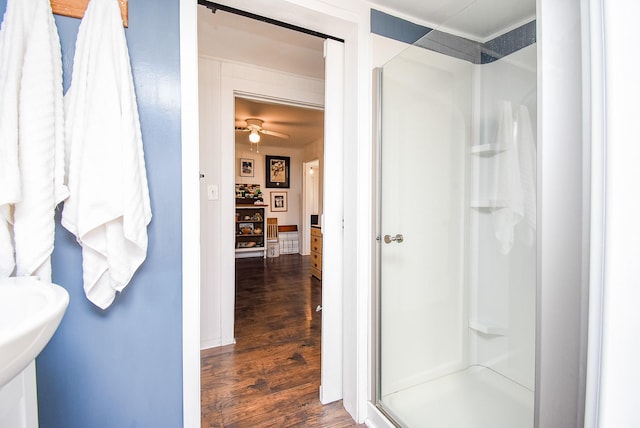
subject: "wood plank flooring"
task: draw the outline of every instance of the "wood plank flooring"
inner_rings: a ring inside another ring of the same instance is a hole
[[[236,344],[201,351],[202,417],[202,427],[365,427],[355,423],[339,402],[323,406],[319,403],[320,363],[320,339],[321,317],[315,309],[321,302],[321,282],[309,275],[310,257],[296,254],[264,259],[260,258],[236,259],[236,307],[235,328]]]

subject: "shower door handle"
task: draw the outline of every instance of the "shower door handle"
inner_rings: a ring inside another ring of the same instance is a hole
[[[403,235],[401,234],[395,234],[397,235],[393,237],[389,235],[385,235],[384,238],[384,242],[388,244],[392,242],[402,243],[404,239]]]

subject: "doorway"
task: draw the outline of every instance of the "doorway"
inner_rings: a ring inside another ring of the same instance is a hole
[[[202,248],[201,277],[201,349],[234,343],[234,292],[235,230],[231,226],[234,220],[236,168],[235,147],[228,142],[235,140],[234,132],[230,125],[235,119],[234,105],[236,98],[248,98],[263,102],[279,102],[317,109],[325,105],[325,83],[319,77],[302,75],[274,68],[266,68],[266,64],[241,63],[236,59],[225,58],[223,54],[237,53],[248,61],[259,57],[254,55],[244,56],[247,52],[236,42],[233,50],[216,53],[207,52],[202,40],[243,40],[236,27],[226,28],[231,33],[223,37],[216,33],[222,26],[217,24],[214,31],[207,27],[199,29],[200,47],[199,75],[200,95],[200,150],[201,186],[206,189],[201,211]],[[336,347],[341,350],[341,325],[342,307],[341,303],[342,259],[335,256],[331,261],[336,267],[331,281],[335,282],[329,297],[331,311],[322,313],[322,334],[330,332],[328,341],[323,340],[323,367],[333,367],[341,364],[341,352],[329,352],[325,362],[324,351]],[[334,83],[332,92],[328,98],[334,102],[333,113],[326,123],[331,123],[334,166],[342,167],[342,121],[335,118],[342,117],[342,84]],[[323,403],[341,399],[341,370],[322,370]],[[331,197],[339,201],[333,204],[334,209],[331,238],[327,244],[342,248],[342,234],[338,233],[342,223],[342,193],[335,192]],[[333,69],[341,73],[332,82],[342,82],[342,48],[330,47],[326,63],[334,63]],[[287,51],[283,60],[268,64],[275,67],[291,61],[291,52]],[[271,61],[278,56],[276,51],[262,48]],[[200,8],[199,15],[209,16],[210,12],[205,8]],[[265,31],[263,38],[272,37],[272,31]],[[209,192],[210,187],[217,187],[217,192]],[[282,37],[274,44],[282,45]],[[325,61],[320,54],[320,60],[324,67]],[[295,164],[301,170],[302,161]],[[341,58],[331,62],[329,58]]]
[[[215,260],[220,265],[233,259],[233,255],[222,257],[216,243],[234,238],[223,231],[215,235],[212,248],[203,248],[200,241],[201,231],[200,217],[209,216],[210,226],[219,226],[220,218],[219,210],[208,213],[204,206],[200,213],[195,207],[206,194],[208,186],[203,175],[218,185],[220,205],[232,203],[232,195],[223,194],[220,180],[223,173],[229,166],[233,167],[233,157],[227,165],[206,165],[207,171],[202,171],[200,159],[204,158],[205,147],[197,143],[203,139],[212,142],[226,138],[233,138],[233,132],[221,129],[221,102],[232,102],[233,94],[226,94],[221,100],[222,87],[208,88],[208,93],[217,97],[221,101],[215,105],[200,106],[198,96],[203,64],[198,64],[198,58],[203,56],[198,43],[204,36],[197,33],[199,9],[194,0],[180,0],[182,107],[187,114],[182,114],[183,220],[183,349],[185,426],[198,426],[200,422],[199,353],[201,342],[200,308],[210,296],[202,295],[200,285],[206,280],[200,273],[202,261]],[[358,201],[365,200],[371,189],[371,150],[366,150],[357,157],[358,144],[345,145],[344,141],[368,140],[370,119],[369,98],[365,91],[342,92],[345,87],[361,87],[368,80],[361,71],[368,66],[368,56],[360,43],[366,38],[364,29],[368,27],[368,17],[363,15],[345,16],[342,8],[317,9],[278,0],[272,1],[256,0],[237,4],[247,10],[257,13],[264,9],[272,17],[343,38],[346,43],[338,52],[334,49],[330,56],[357,58],[342,64],[342,75],[337,78],[334,90],[326,100],[332,100],[342,106],[334,115],[345,120],[340,131],[336,132],[339,156],[344,156],[358,164],[358,168],[350,168],[344,171],[343,182],[359,192]],[[331,339],[338,344],[343,343],[343,332],[349,338],[366,331],[368,323],[365,298],[371,277],[367,255],[373,249],[368,232],[372,226],[369,205],[357,203],[351,198],[341,219],[335,223],[334,238],[338,236],[340,249],[345,245],[363,249],[363,253],[353,261],[351,257],[335,271],[335,305],[340,317],[332,327],[338,333]],[[346,346],[331,354],[342,361],[338,376],[332,383],[343,383],[342,367],[345,379],[367,379],[367,342],[365,334],[360,334],[357,340],[345,342]],[[353,417],[362,420],[367,410],[367,393],[363,384],[348,381],[340,389],[344,406]],[[218,131],[208,135],[201,129],[198,110],[213,113],[205,119],[212,122]],[[220,78],[224,67],[205,64],[205,68]],[[219,289],[209,293],[222,305],[224,298]],[[343,294],[343,278],[354,286]],[[220,284],[222,272],[216,272],[213,279]],[[324,100],[324,94],[318,94],[309,86],[308,90]],[[343,311],[343,300],[351,309],[347,312]],[[211,147],[214,152],[220,147]]]

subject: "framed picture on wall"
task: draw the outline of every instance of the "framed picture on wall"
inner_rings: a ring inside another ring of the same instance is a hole
[[[273,212],[284,212],[288,211],[287,192],[270,192],[270,197],[271,205],[270,210]]]
[[[268,188],[290,188],[290,176],[289,172],[290,164],[290,158],[285,156],[271,156],[267,155],[265,158],[266,186]]]
[[[240,160],[240,174],[238,174],[242,177],[253,177],[254,175],[254,159],[242,158]]]

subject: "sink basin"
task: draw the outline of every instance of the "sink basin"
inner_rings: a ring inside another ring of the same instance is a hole
[[[0,278],[0,388],[9,382],[33,361],[46,345],[56,330],[68,305],[69,295],[65,289],[57,285],[40,281],[33,277],[19,277],[17,278]]]

